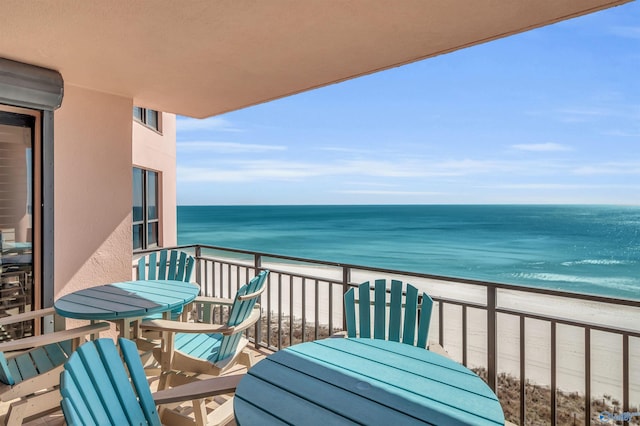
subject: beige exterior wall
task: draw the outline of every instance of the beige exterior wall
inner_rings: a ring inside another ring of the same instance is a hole
[[[133,125],[133,137],[132,158],[133,166],[160,172],[159,198],[160,208],[159,246],[173,246],[177,244],[177,221],[176,198],[176,115],[167,113],[161,113],[160,124],[161,132],[157,132],[134,120]]]
[[[132,213],[132,100],[126,98],[66,85],[64,98],[61,108],[54,113],[54,132],[55,272],[55,297],[82,288],[131,278],[132,246],[131,224]]]

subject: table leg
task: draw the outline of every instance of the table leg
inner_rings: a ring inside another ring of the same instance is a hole
[[[141,318],[126,318],[122,319],[116,320],[120,328],[120,337],[130,340],[137,340],[140,336],[140,324]]]
[[[125,338],[126,339],[130,339],[130,324],[128,320],[126,319],[119,319],[115,320],[111,320],[116,323],[118,328],[119,328],[119,337]]]

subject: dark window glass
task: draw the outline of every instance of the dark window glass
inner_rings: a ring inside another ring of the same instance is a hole
[[[146,122],[147,126],[156,130],[158,130],[158,112],[154,110],[151,110],[147,109],[146,112]]]
[[[148,224],[148,233],[147,237],[148,239],[147,244],[148,242],[147,247],[152,247],[157,246],[158,242],[158,222],[153,222]]]
[[[134,106],[133,109],[133,117],[138,120],[140,121],[144,121],[144,119],[143,108],[138,107]]]
[[[148,171],[147,174],[147,202],[148,220],[158,219],[157,202],[158,197],[157,186],[157,173]]]
[[[135,225],[133,225],[133,249],[135,250],[139,250],[143,248],[143,229],[144,231],[143,225],[139,224]]]
[[[143,201],[144,186],[143,175],[143,169],[134,168],[133,171],[133,222],[140,222],[144,220]]]

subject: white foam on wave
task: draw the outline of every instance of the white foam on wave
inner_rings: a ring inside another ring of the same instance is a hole
[[[548,273],[518,273],[513,275],[517,278],[531,280],[536,280],[548,282],[565,282],[590,284],[595,286],[599,286],[624,290],[638,290],[638,285],[633,279],[616,277],[603,277],[581,276],[564,274]]]
[[[584,259],[586,260],[572,261],[563,262],[561,263],[563,266],[584,265],[625,265],[635,263],[630,261],[610,259]]]

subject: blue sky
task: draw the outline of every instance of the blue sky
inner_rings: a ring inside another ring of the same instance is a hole
[[[179,205],[314,204],[421,204],[546,203],[640,204],[640,2],[633,3],[430,59],[204,120],[177,117],[177,196]]]

